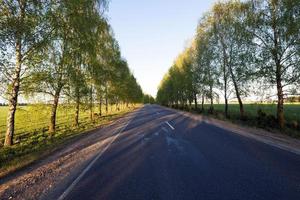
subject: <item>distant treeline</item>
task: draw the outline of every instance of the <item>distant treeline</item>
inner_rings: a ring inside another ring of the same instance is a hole
[[[149,95],[145,94],[143,99],[143,103],[146,104],[154,104],[155,102],[154,96],[153,98],[151,95]]]
[[[285,98],[285,102],[288,103],[295,103],[300,102],[300,96],[292,96],[294,97],[289,97]]]
[[[25,103],[18,103],[18,106],[27,106],[29,104]],[[0,103],[0,106],[8,106],[8,104],[4,103]]]
[[[300,87],[300,0],[249,0],[245,1],[231,0],[216,3],[211,10],[200,19],[195,36],[190,46],[181,53],[162,80],[157,95],[157,101],[164,105],[180,107],[191,107],[194,101],[195,108],[199,110],[198,103],[202,103],[201,110],[205,109],[203,105],[207,99],[211,105],[209,109],[212,114],[214,110],[214,103],[221,98],[225,101],[224,110],[225,116],[229,118],[228,105],[229,99],[236,98],[239,106],[241,120],[247,118],[243,103],[245,97],[252,95],[263,98],[269,96],[276,97],[277,107],[276,124],[281,128],[285,127],[284,110],[284,102],[299,102],[299,97],[290,97],[299,94]],[[274,90],[274,94],[268,94]]]

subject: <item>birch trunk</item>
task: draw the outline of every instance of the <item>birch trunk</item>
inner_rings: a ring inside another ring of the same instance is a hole
[[[201,108],[201,112],[204,112],[204,99],[205,101],[204,95],[202,95],[202,99]]]
[[[19,90],[20,84],[21,61],[21,41],[20,38],[17,42],[16,47],[16,67],[15,72],[12,83],[12,88],[11,95],[9,101],[9,109],[7,117],[7,127],[5,139],[4,146],[9,146],[13,145],[13,140],[15,128],[15,115],[17,107],[18,97]]]
[[[272,25],[274,48],[272,51],[273,58],[276,65],[276,70],[275,72],[276,76],[277,96],[278,100],[277,105],[277,118],[278,124],[280,128],[284,128],[285,119],[284,118],[284,99],[282,81],[282,67],[279,52],[280,46],[279,31],[277,25],[277,15],[276,10],[277,6],[278,6],[276,2],[273,2],[272,7]]]
[[[102,116],[102,98],[100,96],[99,105],[99,116]]]
[[[240,92],[237,84],[236,79],[235,77],[231,66],[229,66],[229,70],[231,75],[231,78],[233,82],[236,95],[236,96],[238,100],[240,112],[240,118],[243,119],[245,118],[245,116],[243,104],[240,96]]]
[[[93,85],[91,85],[90,92],[90,120],[93,121],[94,121],[94,109],[93,106],[94,108],[93,101]]]
[[[75,110],[74,125],[74,126],[78,127],[79,125],[79,105],[80,103],[79,90],[77,95],[76,95]]]
[[[15,70],[11,86],[11,91],[9,101],[9,110],[7,116],[7,126],[4,144],[4,146],[9,146],[13,145],[13,140],[15,129],[15,115],[17,107],[19,90],[20,86],[20,76],[22,64],[22,28],[18,26],[18,29],[16,33],[16,61]],[[23,26],[23,22],[25,15],[25,3],[24,1],[20,1],[20,7],[19,26]]]
[[[54,96],[51,112],[50,122],[49,127],[49,133],[51,134],[55,133],[56,129],[56,119],[57,109],[59,101],[60,90],[62,90],[60,89],[58,90],[57,90]]]
[[[210,104],[211,102],[210,109],[210,113],[213,113],[214,110],[213,103],[214,105],[213,100],[213,88],[211,84],[210,86]]]
[[[194,100],[195,106],[195,110],[198,110],[197,97],[197,95],[195,91],[194,93]]]

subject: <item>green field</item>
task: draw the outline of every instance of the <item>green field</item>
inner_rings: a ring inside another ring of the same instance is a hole
[[[116,109],[116,106],[110,106],[106,114],[104,106],[101,117],[95,115],[93,121],[90,120],[90,112],[82,106],[80,112],[79,127],[73,127],[74,113],[74,106],[60,105],[58,109],[57,118],[57,130],[55,134],[51,135],[47,132],[48,128],[50,112],[50,106],[44,105],[19,106],[16,115],[15,137],[14,138],[15,145],[6,148],[2,147],[4,140],[6,124],[7,107],[0,107],[0,132],[1,136],[0,151],[0,178],[5,175],[31,163],[36,160],[41,158],[56,150],[58,148],[66,144],[69,140],[78,136],[79,137],[88,131],[111,122],[116,119],[131,111],[141,105],[137,104],[129,107],[122,106],[120,110]],[[99,110],[95,107],[95,114]]]
[[[27,136],[47,131],[48,126],[50,118],[50,110],[52,108],[48,105],[32,105],[30,106],[19,106],[16,113],[15,136],[15,140],[18,141],[23,138],[27,138]],[[67,130],[71,128],[74,120],[74,106],[67,106],[59,105],[57,113],[57,123],[58,131],[62,131]],[[6,126],[6,118],[8,107],[0,107],[0,142],[2,145],[5,136]],[[90,120],[90,115],[89,111],[85,109],[80,109],[80,115],[79,121],[81,126],[87,125],[92,122]],[[110,116],[129,109],[124,107],[121,111],[117,111],[115,106],[110,106],[106,114],[104,106],[102,109],[102,113],[105,118],[105,115]],[[98,113],[98,108],[95,108],[95,113]]]
[[[16,139],[21,138],[25,135],[39,132],[46,131],[49,123],[50,110],[51,108],[50,106],[42,105],[34,105],[30,106],[22,106],[18,107],[16,114]],[[74,118],[74,106],[62,106],[62,105],[58,108],[57,119],[57,125],[59,130],[69,129],[72,125]],[[257,110],[260,109],[267,114],[276,116],[276,104],[244,104],[245,110],[248,117],[253,118],[257,117]],[[287,122],[300,121],[300,104],[285,104],[284,109],[285,117]],[[5,135],[6,123],[7,107],[0,107],[0,140],[2,144]],[[80,124],[83,125],[90,122],[89,115],[89,111],[81,108],[80,113]],[[234,118],[239,116],[239,104],[229,104],[229,112],[230,116]],[[224,112],[224,104],[215,104],[214,107],[215,111]],[[109,107],[109,111],[106,115],[112,115],[118,113],[115,106],[111,106],[113,107]],[[210,104],[205,104],[204,106],[207,111]],[[105,117],[105,109],[103,106],[102,111]],[[97,111],[97,108],[94,109]]]
[[[258,109],[260,109],[267,114],[276,116],[277,105],[275,104],[245,104],[244,107],[247,116],[251,118],[257,117],[257,113]],[[298,121],[300,121],[300,104],[285,104],[284,107],[284,111],[285,117],[287,122]],[[239,105],[237,104],[229,104],[229,112],[230,116],[234,117],[239,115]],[[214,107],[215,110],[220,112],[224,112],[224,104],[215,104]],[[209,109],[210,105],[209,104],[205,104],[204,106],[206,110]]]

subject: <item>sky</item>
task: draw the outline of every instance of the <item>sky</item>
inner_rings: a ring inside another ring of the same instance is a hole
[[[195,33],[198,22],[201,17],[205,12],[209,11],[213,4],[217,0],[128,0],[110,0],[109,7],[107,14],[110,23],[121,48],[122,55],[127,61],[138,82],[142,87],[144,92],[155,97],[159,83],[175,59],[183,50],[192,39]]]

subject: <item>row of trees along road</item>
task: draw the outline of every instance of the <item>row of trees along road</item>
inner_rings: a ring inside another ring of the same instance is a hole
[[[1,96],[8,100],[9,108],[7,119],[7,130],[5,140],[5,147],[13,144],[15,121],[15,115],[18,104],[18,96],[23,95],[46,95],[51,98],[52,106],[49,127],[49,133],[54,134],[56,126],[56,112],[61,96],[67,97],[75,107],[74,120],[74,125],[78,126],[80,102],[89,102],[91,120],[94,116],[94,105],[97,101],[101,113],[101,108],[105,103],[107,111],[108,101],[117,105],[121,103],[133,103],[142,101],[143,93],[135,78],[129,69],[126,61],[121,58],[119,47],[104,14],[107,7],[107,0],[45,0],[41,1],[29,0],[1,0],[0,11],[0,64]]]
[[[163,104],[171,106],[181,104],[182,106],[194,103],[197,109],[198,98],[202,97],[202,110],[204,99],[210,99],[210,110],[212,113],[214,99],[219,98],[220,94],[224,97],[225,106],[224,111],[226,116],[228,116],[228,101],[229,97],[235,97],[239,104],[241,118],[246,118],[242,99],[252,92],[255,93],[260,87],[270,90],[274,89],[277,99],[277,118],[279,127],[284,128],[284,109],[283,111],[284,98],[291,94],[299,95],[300,75],[300,0],[251,0],[245,1],[231,0],[231,1],[216,3],[211,10],[202,17],[199,23],[195,37],[190,46],[182,53],[178,57],[161,82],[157,95],[157,101]]]

